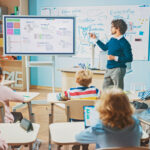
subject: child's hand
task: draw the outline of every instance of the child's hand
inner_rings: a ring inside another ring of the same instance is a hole
[[[63,93],[58,93],[56,96],[57,100],[61,101],[65,101],[69,99],[61,94]]]

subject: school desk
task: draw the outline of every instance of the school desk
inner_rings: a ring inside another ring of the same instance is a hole
[[[81,70],[81,68],[62,68],[64,69],[60,69],[60,70],[62,74],[62,90],[63,92],[69,89],[69,88],[76,87],[75,76],[76,72],[79,70]],[[99,89],[103,89],[102,88],[104,77],[105,71],[97,70],[92,70],[93,76],[93,77],[91,85],[94,86]]]
[[[59,93],[48,93],[47,98],[47,103],[51,105],[51,118],[53,123],[54,109],[54,105],[55,105],[64,110],[65,110],[65,101],[61,101],[57,100],[56,95]]]
[[[149,126],[149,131],[150,129],[150,118],[149,120],[138,117],[139,120],[145,124]]]
[[[75,135],[79,133],[83,130],[85,129],[84,126],[84,122],[65,122],[63,123],[53,123],[49,125],[50,135],[51,139],[49,140],[51,140],[51,144],[62,145],[69,145],[74,144],[72,145],[78,144],[76,140],[75,139]],[[143,134],[141,139],[146,139],[148,138],[148,134],[146,134],[143,130]]]
[[[134,92],[127,92],[126,94],[128,95],[129,99],[131,102],[134,101],[141,101],[141,100],[138,96],[138,91]]]
[[[1,135],[8,145],[12,146],[21,145],[30,145],[36,141],[40,126],[39,124],[35,124],[35,123],[32,124],[34,129],[33,131],[28,132],[23,129],[20,125],[20,123],[0,123],[0,129]]]
[[[47,103],[54,103],[58,106],[63,109],[65,109],[65,103],[64,105],[65,101],[61,101],[57,100],[56,95],[59,93],[48,93],[47,98]],[[133,93],[129,92],[125,93],[128,95],[129,99],[131,102],[134,101],[141,101],[149,104],[150,106],[150,100],[146,100],[146,101],[141,100],[138,96],[138,92]]]
[[[143,100],[138,97],[138,92],[140,91],[135,91],[137,92],[132,93],[134,92],[127,92],[126,94],[128,95],[130,102],[136,101],[140,102],[144,102],[145,103],[150,107],[150,99],[146,100]]]
[[[28,107],[29,114],[29,118],[33,123],[34,119],[32,113],[32,106],[31,102],[34,98],[38,96],[40,94],[37,92],[17,92],[17,94],[19,94],[23,96],[24,98],[24,102],[27,103]]]

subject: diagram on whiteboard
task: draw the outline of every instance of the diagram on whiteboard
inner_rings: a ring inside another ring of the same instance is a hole
[[[7,53],[17,53],[15,54],[21,53],[26,54],[31,53],[35,54],[40,53],[51,53],[58,54],[56,53],[65,54],[70,54],[74,53],[74,40],[73,19],[58,18],[54,18],[34,17],[24,17],[16,18],[12,17],[14,18],[8,18],[7,17],[5,25],[6,23],[5,32],[6,30],[5,40]]]
[[[103,41],[105,43],[110,39],[111,35],[110,33],[111,23],[112,20],[117,18],[125,20],[128,26],[128,30],[125,36],[130,43],[132,48],[134,60],[147,60],[148,58],[148,54],[149,32],[149,17],[147,12],[149,12],[149,8],[144,8],[136,6],[105,6],[100,6],[94,7],[96,6],[92,7],[57,7],[41,8],[41,15],[60,16],[75,16],[76,18],[76,56],[83,57],[88,57],[90,58],[91,53],[89,48],[90,46],[93,42],[89,37],[89,33],[95,33],[99,39]],[[100,48],[96,46],[96,51],[95,56],[98,56]]]

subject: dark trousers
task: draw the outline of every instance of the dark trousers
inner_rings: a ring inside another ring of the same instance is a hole
[[[23,118],[23,116],[21,112],[11,112],[14,118],[14,123],[18,121],[20,121],[20,123]]]
[[[82,144],[82,150],[88,150],[88,148],[89,144]],[[72,148],[72,150],[80,150],[80,145],[74,145]]]

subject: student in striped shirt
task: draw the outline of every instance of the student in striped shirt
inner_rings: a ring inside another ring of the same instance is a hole
[[[76,72],[76,77],[75,75],[76,81],[76,82],[78,85],[78,87],[72,88],[70,88],[70,89],[66,91],[62,94],[57,95],[57,98],[60,100],[80,100],[84,99],[89,100],[95,100],[100,97],[100,93],[98,89],[93,86],[88,86],[91,84],[92,80],[92,75],[93,75],[91,71],[86,69],[86,70],[84,69],[82,70],[80,70]]]
[[[100,93],[98,89],[93,86],[89,86],[92,82],[92,77],[93,75],[91,71],[86,69],[82,69],[82,70],[77,71],[75,76],[76,82],[78,85],[77,87],[73,88],[71,88],[66,91],[62,94],[57,95],[57,99],[60,100],[83,100],[81,99],[88,100],[95,100],[99,98],[100,97]],[[72,148],[72,150],[78,150],[80,149],[80,145],[74,145]],[[88,144],[83,144],[82,147],[83,150],[87,150],[88,148]],[[71,121],[80,121],[82,120],[71,119]]]

